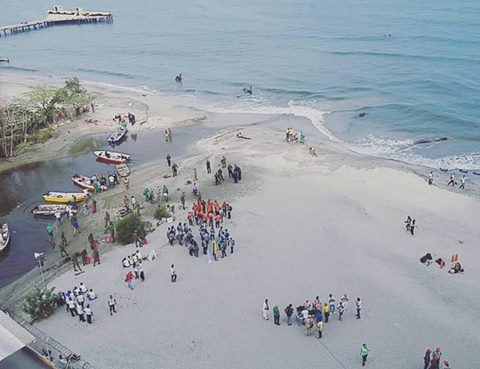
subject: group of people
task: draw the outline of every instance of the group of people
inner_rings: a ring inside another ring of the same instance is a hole
[[[298,133],[292,128],[290,127],[286,129],[286,142],[292,143],[290,142],[301,143],[301,144],[305,143],[305,135],[302,130],[301,132],[300,130],[300,135],[298,135]]]
[[[325,326],[330,320],[330,317],[338,313],[338,320],[341,322],[350,300],[347,294],[343,294],[337,306],[334,294],[330,293],[326,302],[322,303],[318,295],[312,300],[305,300],[304,303],[294,308],[292,304],[287,305],[284,309],[284,313],[286,318],[287,324],[292,326],[294,317],[298,325],[303,325],[305,330],[305,335],[310,337],[315,329],[318,339],[322,339]],[[281,315],[279,306],[274,304],[272,311],[275,325],[280,325],[280,319]],[[268,298],[263,303],[262,315],[264,320],[269,320],[269,314],[270,308]],[[356,318],[361,320],[362,300],[358,296],[355,301],[356,314]],[[363,343],[360,353],[362,357],[362,365],[365,365],[369,351],[367,345]]]
[[[411,218],[410,216],[407,216],[407,218],[404,223],[405,223],[406,229],[406,231],[410,233],[413,237],[414,234],[414,231],[416,227],[416,220]]]
[[[127,121],[133,126],[136,122],[136,118],[134,114],[129,112],[128,111],[127,115],[123,115],[119,113],[115,115],[113,121],[119,123],[120,127],[121,125],[124,129],[126,127]]]
[[[95,292],[92,288],[88,289],[82,281],[79,286],[75,286],[72,290],[68,290],[63,292],[63,296],[66,306],[66,310],[70,313],[72,317],[78,317],[80,322],[87,322],[88,324],[92,324],[93,312],[89,304],[98,298]]]
[[[446,264],[446,262],[443,258],[439,257],[434,260],[434,258],[431,253],[426,254],[420,258],[420,262],[425,265],[427,266],[431,265],[434,261],[439,267],[441,269],[445,268]],[[458,254],[452,254],[451,259],[451,266],[447,273],[451,274],[464,273],[464,270],[461,264],[458,259]]]
[[[424,369],[440,369],[442,354],[442,353],[441,349],[437,347],[433,352],[429,347],[426,351],[424,355]],[[451,368],[449,363],[447,360],[443,360],[443,369],[449,369]]]
[[[227,168],[228,175],[230,179],[233,179],[234,183],[238,183],[242,178],[242,172],[241,167],[234,163],[233,167],[231,163],[227,165],[227,160],[225,156],[222,156],[219,166],[218,170],[215,171],[214,176],[215,181],[215,185],[221,184],[225,179],[223,175],[223,170]],[[211,163],[208,158],[206,161],[206,166],[207,174],[212,174],[212,168]],[[197,180],[196,175],[196,169],[195,168],[194,173],[195,180]]]
[[[451,173],[448,181],[447,186],[450,186],[455,187],[455,185],[458,185],[458,182],[456,182],[455,175],[454,173]],[[463,175],[460,179],[460,184],[459,188],[461,189],[465,189],[465,186],[467,178],[466,175]],[[431,185],[433,184],[434,178],[434,174],[431,170],[428,176],[428,184]]]

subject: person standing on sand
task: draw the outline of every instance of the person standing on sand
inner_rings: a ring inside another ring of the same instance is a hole
[[[70,312],[72,317],[75,317],[76,315],[76,305],[71,296],[67,302],[67,311],[69,311]]]
[[[455,187],[455,176],[453,172],[450,176],[450,179],[447,185],[448,187],[451,183],[452,187]]]
[[[428,348],[425,353],[424,358],[424,369],[428,369],[429,366],[431,361],[431,356],[432,350],[429,348]]]
[[[95,267],[98,262],[99,266],[101,264],[100,262],[100,258],[99,253],[97,248],[96,247],[93,251],[93,261],[94,259],[93,266]]]
[[[263,319],[268,320],[269,320],[268,313],[269,310],[268,299],[265,299],[265,300],[263,304],[263,309],[262,311],[263,315]]]
[[[91,310],[89,303],[84,310],[85,316],[86,314],[86,319],[89,324],[92,324],[92,318],[93,314],[92,309]]]
[[[325,323],[328,323],[330,314],[330,309],[329,304],[325,303],[324,304],[323,308],[325,319]]]
[[[114,314],[112,313],[116,313],[116,299],[113,298],[113,295],[110,295],[108,301],[109,311],[111,316]]]
[[[433,184],[433,180],[434,174],[433,176],[433,172],[432,170],[429,174],[428,179],[428,184],[431,185]]]
[[[66,248],[68,245],[68,243],[64,234],[64,232],[61,233],[60,246],[60,252],[62,258],[64,256],[67,257],[69,256],[66,250]]]
[[[132,272],[130,270],[125,277],[125,282],[127,283],[128,289],[129,287],[132,291],[134,288],[132,282],[134,277]]]
[[[349,300],[349,299],[346,293],[344,293],[344,294],[340,299],[341,302],[343,302],[344,309],[346,310]]]
[[[414,230],[416,226],[415,224],[416,220],[414,219],[413,219],[411,224],[410,227],[410,232],[413,237],[414,234]]]
[[[323,327],[323,321],[318,321],[316,325],[316,329],[318,333],[318,339],[321,339],[322,337],[324,325]]]
[[[82,272],[82,270],[79,264],[78,257],[78,253],[75,253],[72,257],[72,264],[74,268],[74,272],[77,272],[77,267],[79,272]]]
[[[206,163],[207,174],[210,174],[211,172],[211,164],[209,160],[207,158]]]
[[[342,301],[341,300],[338,307],[339,317],[339,321],[342,321],[344,312],[345,312],[345,307]]]
[[[129,181],[128,177],[124,177],[123,181],[124,183],[125,191],[128,191],[129,189]]]
[[[79,321],[81,322],[85,322],[85,318],[83,309],[82,309],[81,305],[77,304],[76,307],[76,312],[79,317]]]
[[[280,325],[280,313],[278,305],[275,305],[272,310],[274,319],[274,324],[276,325]]]
[[[168,166],[171,167],[171,158],[170,154],[167,154],[166,158]]]
[[[287,317],[287,323],[289,326],[292,325],[292,318],[294,310],[292,304],[289,304],[284,310],[285,313]]]
[[[360,354],[362,358],[362,366],[365,366],[369,352],[369,349],[365,343],[362,346],[361,351],[360,349]]]
[[[174,177],[178,175],[178,165],[175,163],[173,163],[172,166],[172,176]]]
[[[463,177],[461,179],[461,184],[459,188],[461,189],[465,189],[466,176],[464,174]]]
[[[226,168],[227,167],[226,163],[226,159],[225,156],[222,156],[221,162],[222,168]]]
[[[181,199],[180,198],[183,210],[185,210],[185,192],[182,192]]]
[[[331,314],[335,314],[335,302],[336,300],[334,296],[330,292],[328,302],[329,303],[330,311]]]
[[[361,315],[360,315],[362,304],[361,299],[358,297],[356,300],[356,308],[357,312],[356,317],[357,319],[361,319]]]
[[[197,171],[195,167],[193,171],[194,171],[194,181],[198,181]]]
[[[174,267],[174,264],[172,264],[170,268],[171,280],[172,283],[175,283],[177,279],[177,275]]]

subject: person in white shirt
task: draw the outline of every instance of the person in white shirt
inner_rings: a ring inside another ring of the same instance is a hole
[[[465,189],[466,176],[464,174],[463,177],[461,179],[461,184],[459,188],[461,189]]]
[[[85,322],[85,318],[83,308],[82,309],[81,305],[77,304],[76,307],[76,311],[79,317],[79,321],[81,322]]]
[[[81,282],[79,286],[79,289],[82,294],[85,294],[87,292],[87,288],[83,282]]]
[[[77,300],[77,304],[81,306],[82,308],[84,307],[84,303],[85,299],[83,294],[79,294],[76,299]]]
[[[356,309],[357,311],[356,318],[359,319],[361,318],[360,313],[362,307],[362,303],[360,298],[358,297],[356,300]]]
[[[334,296],[332,295],[334,294],[329,294],[329,298],[328,303],[329,303],[330,311],[332,314],[335,314],[335,304],[336,300]]]
[[[74,300],[70,297],[68,301],[67,302],[68,311],[70,311],[72,317],[75,317],[76,313],[76,305]]]
[[[88,300],[92,301],[98,298],[97,297],[97,296],[94,290],[92,289],[91,289],[87,292],[87,296]]]
[[[57,208],[55,211],[54,215],[56,219],[56,221],[59,225],[61,222],[61,213],[59,209]]]
[[[90,305],[88,305],[84,308],[84,312],[86,316],[87,322],[90,324],[92,324],[92,319],[93,313],[90,307]]]
[[[141,254],[139,250],[137,250],[135,256],[136,254],[137,260],[141,260],[139,261],[143,260],[142,254]]]
[[[177,279],[177,275],[175,270],[174,268],[174,264],[172,264],[170,268],[171,274],[171,282],[174,283],[175,283]]]
[[[110,312],[110,315],[113,315],[113,313],[116,313],[116,301],[111,294],[108,300],[108,304]]]
[[[268,299],[265,299],[264,303],[263,304],[263,309],[262,311],[263,319],[268,320],[269,320],[268,313],[269,310]]]
[[[340,298],[340,300],[343,304],[344,309],[346,310],[349,300],[349,299],[346,293]]]
[[[127,258],[123,258],[122,263],[123,267],[126,268],[130,267],[130,263],[128,259]]]
[[[431,185],[433,184],[433,173],[432,170],[429,174],[428,180],[428,184]]]

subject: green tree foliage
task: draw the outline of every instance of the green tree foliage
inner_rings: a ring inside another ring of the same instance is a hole
[[[115,225],[116,240],[124,245],[134,242],[134,236],[135,232],[140,233],[144,233],[144,225],[139,215],[132,213],[117,221]]]
[[[154,218],[160,220],[163,218],[167,218],[171,217],[171,215],[167,210],[163,204],[158,204],[154,211]]]
[[[50,130],[46,130],[42,133],[38,135],[33,134],[39,130],[44,130],[57,120],[66,117],[72,118],[80,115],[87,110],[94,101],[93,95],[89,94],[76,77],[65,81],[65,85],[59,88],[46,85],[38,85],[34,87],[20,98],[18,98],[0,108],[0,157],[10,157],[16,155],[19,149],[28,143],[43,142],[37,137],[47,138],[52,136]]]
[[[24,298],[22,305],[22,310],[26,313],[30,315],[34,320],[44,319],[48,317],[53,314],[55,310],[58,305],[62,300],[61,293],[54,292],[54,288],[49,289],[45,289],[35,286]]]

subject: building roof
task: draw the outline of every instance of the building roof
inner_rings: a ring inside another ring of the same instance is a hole
[[[0,361],[19,350],[30,343],[35,340],[34,336],[33,336],[26,330],[4,312],[0,310]]]

